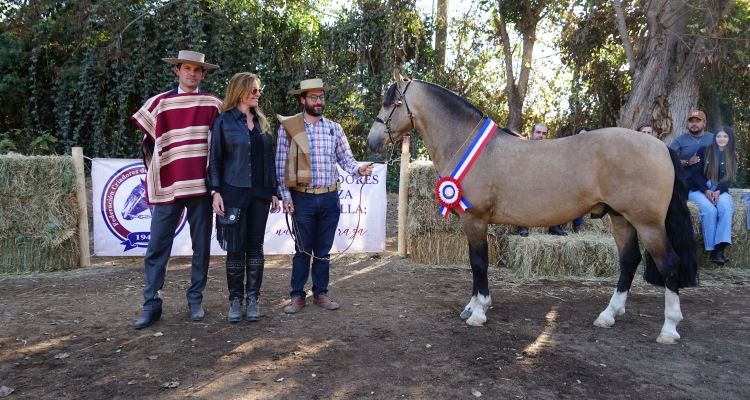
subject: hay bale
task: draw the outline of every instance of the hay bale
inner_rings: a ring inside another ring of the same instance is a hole
[[[731,260],[723,267],[750,268],[750,231],[746,230],[746,225],[748,210],[747,206],[741,202],[741,195],[733,195],[733,200],[735,209],[732,221],[732,245],[725,250],[725,255]],[[699,215],[699,209],[696,203],[689,201],[687,206],[690,210],[692,223],[696,239],[696,246],[700,268],[723,268],[708,261],[710,254],[705,248],[702,230],[702,226]]]
[[[466,237],[463,233],[459,234],[454,234],[439,232],[431,232],[420,235],[410,236],[407,240],[410,256],[414,262],[424,264],[455,265],[470,265],[469,256],[468,245]],[[488,240],[489,265],[497,264],[503,251],[504,243],[500,238],[494,237],[489,237]]]
[[[507,243],[501,257],[501,264],[524,277],[561,276],[594,277],[615,276],[619,275],[619,265],[617,247],[611,235],[592,232],[587,232],[578,235],[574,238],[549,235],[532,235],[528,237],[510,236],[506,237]]]
[[[28,157],[15,154],[0,156],[0,196],[3,200],[0,204],[0,273],[21,273],[66,270],[74,268],[78,265],[79,253],[77,228],[79,213],[76,197],[75,170],[72,158],[68,156],[36,156]]]

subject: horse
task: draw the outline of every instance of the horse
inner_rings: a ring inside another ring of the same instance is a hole
[[[495,131],[460,182],[460,186],[449,190],[449,195],[458,190],[471,208],[449,207],[450,212],[458,216],[467,238],[473,279],[472,297],[460,315],[468,325],[481,326],[487,321],[486,311],[491,304],[488,282],[488,224],[506,224],[520,226],[554,226],[588,213],[594,218],[610,215],[619,258],[620,274],[616,288],[606,308],[593,323],[597,327],[612,328],[616,317],[624,315],[627,296],[642,256],[638,241],[638,234],[646,248],[644,279],[648,282],[665,288],[665,320],[656,342],[668,344],[678,343],[677,325],[683,318],[680,307],[679,289],[698,285],[698,266],[694,234],[690,219],[682,166],[676,153],[659,140],[625,128],[606,128],[564,138],[538,141],[526,140],[518,134],[501,128]],[[368,147],[375,154],[384,152],[387,146],[412,130],[418,131],[439,175],[444,178],[452,173],[488,118],[473,105],[445,88],[420,80],[410,80],[396,73],[367,138]]]

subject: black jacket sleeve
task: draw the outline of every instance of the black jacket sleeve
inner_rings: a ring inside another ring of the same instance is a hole
[[[211,133],[211,145],[209,157],[209,163],[207,177],[208,181],[207,185],[209,190],[220,191],[224,153],[222,136],[223,138],[223,127],[222,114],[215,118]]]

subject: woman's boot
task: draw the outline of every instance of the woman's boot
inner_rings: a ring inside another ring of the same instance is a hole
[[[261,314],[259,310],[257,301],[263,277],[264,263],[264,259],[247,259],[246,274],[247,278],[246,289],[246,300],[247,304],[246,317],[247,321],[259,321]]]
[[[226,262],[227,282],[229,293],[230,310],[227,317],[229,322],[239,322],[242,318],[242,312],[241,308],[244,291],[244,283],[245,267],[243,262],[230,262]]]
[[[717,249],[712,250],[709,259],[709,261],[716,264],[721,265],[725,264],[726,261],[724,259],[722,250]]]
[[[729,258],[724,255],[724,251],[730,244],[726,242],[721,242],[723,243],[719,243],[715,246],[718,251],[717,252],[717,258],[719,259],[723,259],[724,263],[729,262]]]

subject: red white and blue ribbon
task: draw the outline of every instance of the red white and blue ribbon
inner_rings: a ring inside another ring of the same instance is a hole
[[[448,218],[451,208],[455,207],[459,207],[459,211],[463,214],[471,205],[467,200],[463,198],[463,192],[459,182],[464,178],[495,132],[498,126],[491,119],[487,117],[484,124],[451,175],[444,177],[440,177],[435,189],[437,199],[441,205],[439,212],[444,218]]]

